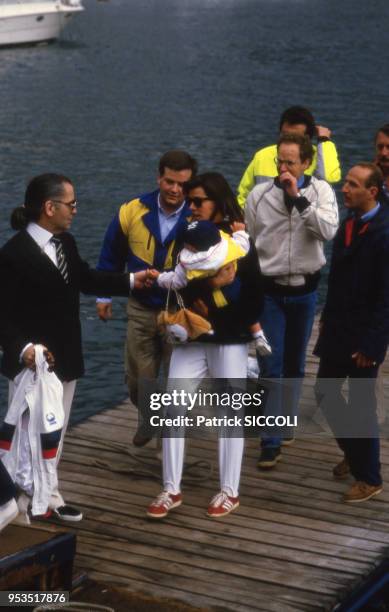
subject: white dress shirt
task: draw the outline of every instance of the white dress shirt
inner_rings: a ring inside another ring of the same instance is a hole
[[[55,245],[51,241],[53,234],[39,225],[33,222],[30,222],[26,229],[27,232],[38,245],[42,252],[43,252],[49,257],[56,267],[58,267],[57,261],[56,250]]]

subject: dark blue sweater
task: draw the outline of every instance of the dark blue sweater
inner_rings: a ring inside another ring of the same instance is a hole
[[[314,352],[321,356],[331,356],[338,361],[348,361],[353,353],[360,352],[380,364],[384,360],[389,340],[389,208],[382,205],[377,214],[367,223],[356,219],[352,233],[347,241],[346,232],[347,219],[343,222],[334,239],[332,258],[328,284],[328,291],[326,303],[322,316],[323,328]]]

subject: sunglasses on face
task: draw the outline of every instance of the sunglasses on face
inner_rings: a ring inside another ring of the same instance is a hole
[[[189,206],[192,204],[197,208],[199,208],[202,206],[203,202],[209,200],[209,198],[207,197],[187,197],[186,199]]]

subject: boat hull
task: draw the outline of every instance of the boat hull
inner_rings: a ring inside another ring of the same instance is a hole
[[[19,14],[2,16],[0,8],[0,46],[4,46],[33,43],[51,40],[58,38],[61,32],[70,21],[75,14],[83,10],[83,6],[58,8],[48,11],[47,7],[37,4],[36,10],[30,10],[29,14]],[[31,5],[31,9],[35,8]]]

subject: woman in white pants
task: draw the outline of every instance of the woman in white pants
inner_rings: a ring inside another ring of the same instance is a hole
[[[215,278],[192,281],[182,293],[186,307],[190,307],[209,320],[214,331],[213,335],[202,335],[196,341],[174,346],[169,369],[169,379],[201,379],[205,377],[216,379],[246,379],[248,343],[252,340],[249,327],[258,321],[262,303],[262,283],[255,250],[251,244],[249,253],[238,261],[235,276],[222,270]],[[205,173],[194,178],[187,185],[187,198],[194,220],[211,220],[223,231],[231,233],[230,224],[243,220],[242,212],[229,185],[222,175],[215,173]],[[239,485],[244,444],[243,437],[219,437],[219,457],[220,491],[211,499],[206,514],[212,518],[221,518],[239,507]],[[182,503],[181,482],[184,459],[185,441],[183,437],[163,437],[163,492],[148,506],[147,514],[150,518],[161,519]]]

